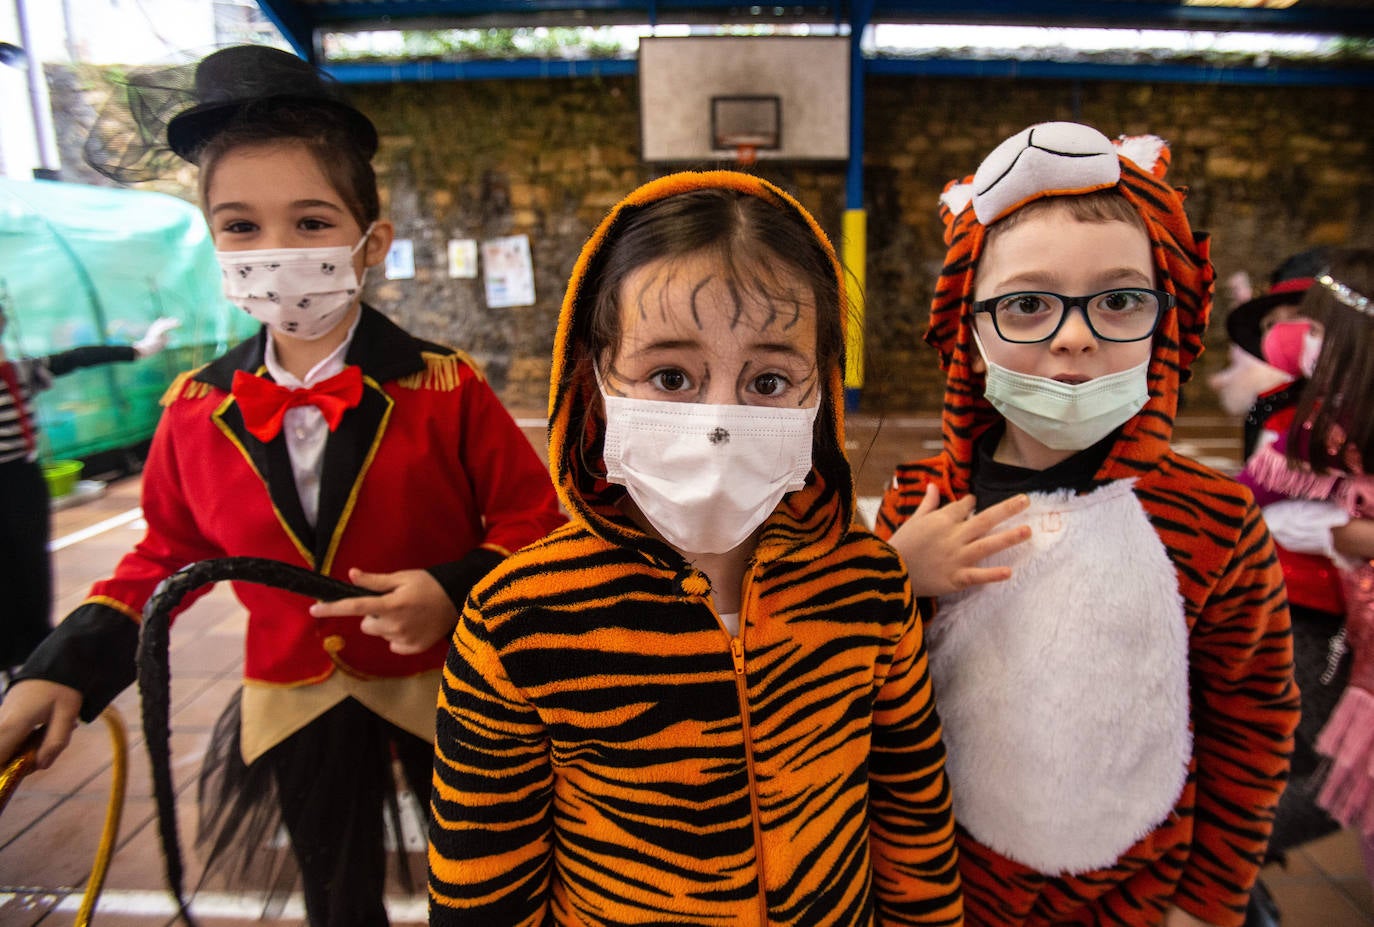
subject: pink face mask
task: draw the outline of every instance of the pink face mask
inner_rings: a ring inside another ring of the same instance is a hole
[[[1306,319],[1297,319],[1277,323],[1263,336],[1261,348],[1265,361],[1272,366],[1294,377],[1306,375],[1302,368],[1304,344],[1311,330],[1311,322]]]

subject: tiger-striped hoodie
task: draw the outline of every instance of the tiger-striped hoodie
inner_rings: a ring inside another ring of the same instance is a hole
[[[615,506],[623,490],[598,477],[601,419],[597,386],[578,364],[575,332],[593,294],[582,291],[588,263],[633,207],[696,188],[730,187],[800,214],[824,243],[824,234],[793,199],[763,180],[730,172],[674,174],[642,186],[612,211],[585,246],[566,293],[555,346],[550,407],[550,469],[571,523],[509,558],[473,591],[454,636],[440,698],[430,849],[431,925],[815,925],[960,924],[962,913],[940,726],[931,696],[921,627],[901,562],[887,546],[853,524],[852,480],[843,452],[841,371],[830,370],[819,419],[832,433],[817,445],[808,485],[785,496],[764,526],[742,588],[739,635],[732,638],[714,612],[707,579],[671,547],[636,528]]]

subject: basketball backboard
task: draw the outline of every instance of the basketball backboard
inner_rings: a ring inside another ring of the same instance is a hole
[[[686,37],[649,37],[640,40],[639,68],[642,156],[648,162],[699,162],[735,158],[744,147],[759,159],[814,160],[846,160],[849,152],[849,38],[840,37],[750,36],[694,36]]]

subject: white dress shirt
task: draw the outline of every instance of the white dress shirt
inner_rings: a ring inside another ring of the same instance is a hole
[[[328,425],[320,409],[310,403],[286,410],[283,421],[283,429],[298,496],[307,521],[314,528],[317,519],[324,450],[329,434]],[[346,365],[344,359],[359,322],[355,319],[344,340],[334,351],[314,366],[301,381],[281,366],[272,337],[268,337],[264,360],[268,373],[279,386],[289,389],[298,389],[313,386],[343,371]]]

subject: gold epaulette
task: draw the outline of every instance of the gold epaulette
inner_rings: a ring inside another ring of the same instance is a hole
[[[421,354],[427,369],[396,380],[399,386],[411,389],[424,389],[438,391],[451,391],[457,389],[460,383],[460,372],[463,367],[467,367],[481,380],[485,380],[484,375],[475,361],[464,352],[454,349],[447,353],[425,351]]]
[[[193,377],[205,367],[202,367],[183,372],[176,377],[160,399],[160,405],[167,406],[179,399],[199,399],[209,395],[213,387],[208,384],[194,380]]]

